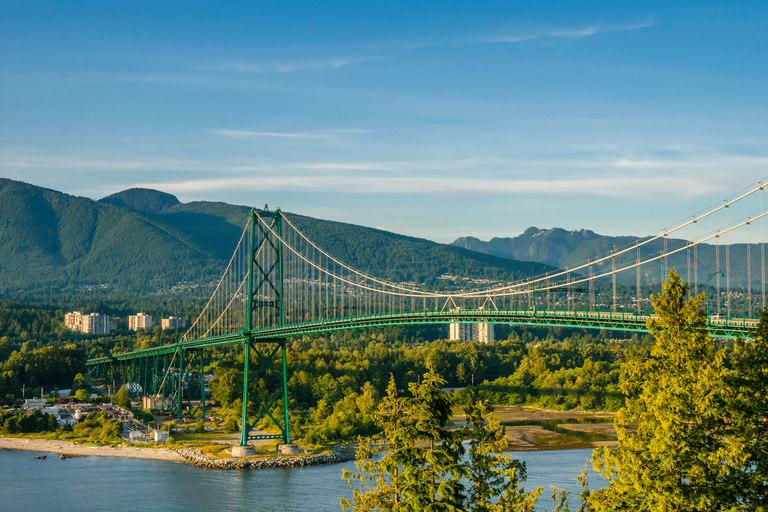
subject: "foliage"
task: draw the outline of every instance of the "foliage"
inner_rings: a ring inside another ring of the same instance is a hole
[[[383,431],[369,439],[361,439],[356,461],[357,473],[344,470],[343,475],[353,489],[353,500],[341,499],[342,508],[358,511],[438,510],[495,511],[531,511],[541,489],[526,493],[519,486],[525,479],[525,465],[500,453],[506,445],[505,429],[492,418],[493,410],[484,402],[473,403],[466,408],[468,426],[462,429],[445,429],[451,413],[452,399],[440,387],[446,382],[433,372],[428,372],[421,383],[409,383],[410,397],[399,396],[393,376],[379,407],[377,422]],[[463,436],[469,436],[469,457],[464,461]],[[469,492],[466,496],[463,478],[469,483]]]
[[[76,375],[85,372],[86,355],[84,350],[72,344],[68,344],[61,347],[54,347],[48,346],[32,350],[13,351],[2,369],[6,372],[13,372],[17,384],[23,384],[29,387],[37,387],[41,386],[47,389],[62,386],[69,386],[73,381]]]
[[[55,416],[47,414],[42,414],[40,410],[35,410],[27,415],[23,410],[17,411],[0,411],[0,432],[6,434],[29,433],[36,433],[46,431],[53,431],[57,429],[58,425]]]
[[[361,440],[357,464],[359,474],[344,470],[344,477],[351,484],[358,480],[362,485],[354,489],[353,501],[341,499],[343,509],[366,510],[461,510],[464,499],[463,486],[459,480],[464,473],[461,457],[463,452],[460,432],[443,430],[451,413],[451,399],[438,387],[445,382],[431,371],[424,376],[423,384],[411,383],[409,388],[413,396],[409,398],[399,396],[392,376],[386,394],[380,405],[377,420],[383,431],[371,441]],[[374,457],[378,453],[383,453],[380,459]]]
[[[625,364],[622,390],[627,396],[626,405],[620,410],[616,421],[619,447],[598,449],[593,456],[594,466],[610,479],[608,487],[592,494],[589,501],[594,510],[630,510],[647,511],[692,510],[703,511],[751,509],[758,505],[765,506],[766,474],[765,458],[766,414],[768,381],[765,377],[766,340],[761,337],[753,345],[739,344],[735,369],[726,366],[726,349],[718,350],[715,341],[705,332],[706,318],[702,307],[703,295],[686,301],[687,287],[673,270],[664,286],[662,295],[652,298],[658,319],[649,322],[649,328],[656,339],[650,358]]]
[[[78,438],[100,443],[106,444],[123,441],[120,437],[122,430],[122,425],[119,421],[112,419],[103,412],[95,412],[89,414],[79,422],[72,427],[72,436]]]
[[[520,484],[526,480],[526,464],[501,453],[508,446],[504,427],[493,418],[493,407],[481,400],[470,404],[464,408],[467,426],[462,434],[469,439],[467,480],[469,485],[467,507],[468,512],[532,511],[534,503],[543,490],[539,488],[531,492],[524,492]]]
[[[74,393],[74,398],[82,402],[88,402],[90,399],[90,393],[85,389],[79,389]]]
[[[131,411],[131,402],[129,394],[124,385],[120,387],[120,388],[113,398],[112,402],[113,404],[124,408]]]

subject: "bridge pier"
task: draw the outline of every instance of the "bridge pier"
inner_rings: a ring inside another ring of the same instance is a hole
[[[246,444],[245,446],[241,445],[233,445],[231,448],[231,453],[232,457],[238,458],[251,456],[255,455],[255,450],[253,446]]]

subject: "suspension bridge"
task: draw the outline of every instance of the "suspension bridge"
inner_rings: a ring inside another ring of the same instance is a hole
[[[302,233],[286,214],[279,211],[253,209],[226,269],[198,318],[176,343],[87,360],[91,376],[126,382],[139,382],[142,394],[151,397],[153,408],[167,410],[176,416],[205,414],[204,349],[224,345],[242,345],[244,360],[240,446],[244,451],[252,439],[277,439],[288,446],[291,442],[288,409],[286,355],[288,338],[344,330],[420,324],[479,323],[581,328],[647,332],[646,322],[651,319],[650,293],[658,292],[669,270],[675,269],[694,294],[706,293],[707,329],[714,338],[749,338],[757,325],[756,313],[766,306],[766,275],[763,194],[764,186],[762,181],[649,237],[640,238],[571,267],[532,266],[532,276],[511,276],[507,283],[442,276],[440,290],[413,283],[393,282],[364,273],[333,256]],[[280,432],[273,434],[258,433],[253,428],[267,416]],[[255,389],[255,381],[270,389]]]

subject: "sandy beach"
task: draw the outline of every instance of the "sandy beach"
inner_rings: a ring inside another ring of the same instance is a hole
[[[0,449],[9,449],[59,454],[67,456],[87,456],[132,458],[158,460],[183,463],[184,459],[173,451],[163,448],[139,448],[119,446],[115,447],[103,446],[84,446],[65,441],[4,437],[0,436]]]

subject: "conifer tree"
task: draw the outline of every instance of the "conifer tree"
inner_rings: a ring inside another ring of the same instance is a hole
[[[118,390],[118,391],[113,398],[112,402],[113,404],[124,408],[130,410],[131,408],[131,403],[129,394],[124,385]]]
[[[465,467],[462,461],[463,449],[460,430],[448,431],[443,429],[451,416],[451,398],[439,388],[446,382],[431,371],[425,375],[421,384],[411,383],[408,388],[413,397],[402,397],[398,395],[394,377],[390,378],[387,392],[380,405],[377,421],[383,431],[370,441],[361,438],[356,465],[359,473],[344,471],[342,476],[352,485],[356,481],[360,485],[353,490],[353,501],[341,499],[342,508],[358,511],[422,511],[463,511],[465,499],[460,478],[464,475]],[[384,453],[378,460],[373,457],[379,453]]]
[[[520,484],[526,480],[526,464],[502,452],[507,446],[507,439],[504,426],[493,418],[494,408],[484,400],[471,403],[465,409],[467,426],[463,434],[469,439],[467,480],[469,484],[467,506],[466,510],[470,512],[501,512],[512,511],[531,512],[535,502],[542,491],[542,487],[530,492],[524,492]]]
[[[742,344],[743,358],[732,371],[727,368],[725,349],[718,350],[715,342],[706,332],[706,317],[702,307],[703,295],[686,301],[687,287],[673,270],[660,296],[652,298],[657,319],[649,321],[648,327],[656,340],[650,359],[625,364],[622,389],[628,399],[616,418],[619,447],[598,449],[593,456],[595,468],[611,479],[607,488],[592,493],[589,499],[592,510],[678,511],[756,510],[751,496],[759,489],[765,490],[765,452],[759,457],[755,452],[765,448],[765,391],[768,381],[765,377],[765,342],[757,340],[756,349],[749,350]],[[760,368],[747,369],[752,361],[764,365]],[[742,389],[733,386],[737,382],[743,383]]]
[[[409,464],[408,453],[414,446],[412,432],[406,429],[412,422],[405,399],[398,394],[394,378],[392,374],[385,395],[380,403],[376,421],[383,431],[369,440],[360,437],[356,464],[359,474],[343,470],[343,477],[353,486],[353,482],[359,482],[359,486],[353,489],[353,502],[342,498],[341,503],[344,510],[351,508],[356,511],[366,511],[371,510],[390,511],[399,510],[402,501],[401,476],[402,466]],[[383,456],[377,460],[373,459],[375,455],[383,451]]]

